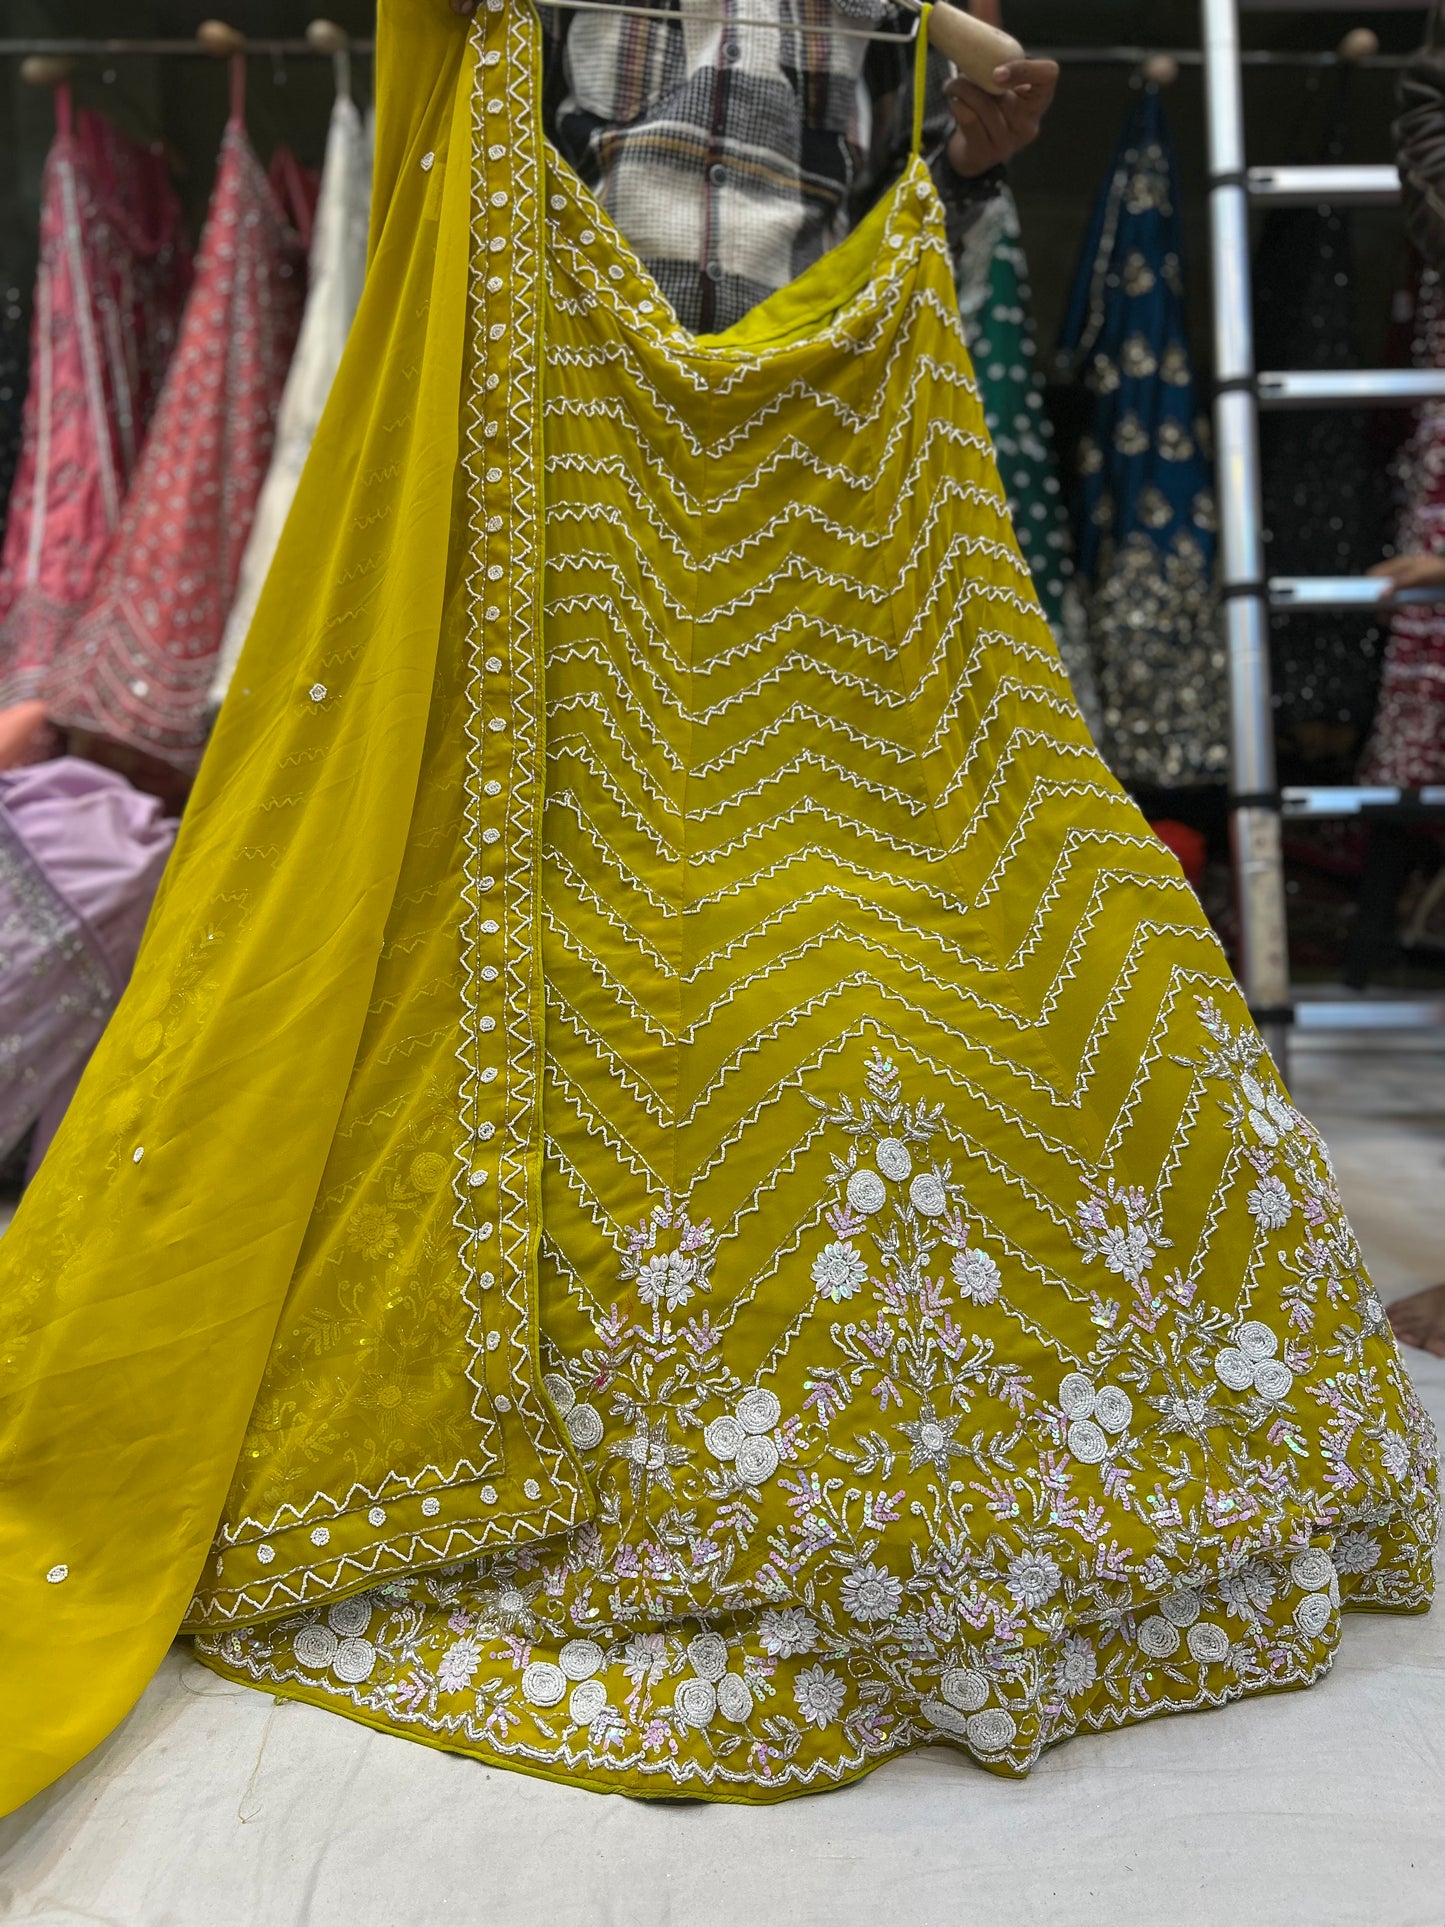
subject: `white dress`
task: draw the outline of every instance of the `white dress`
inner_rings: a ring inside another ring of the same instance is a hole
[[[236,597],[227,621],[210,698],[213,712],[224,701],[350,329],[365,273],[372,155],[372,129],[348,94],[338,93],[331,116],[309,263],[308,295],[297,346],[280,405],[274,449],[243,559]]]

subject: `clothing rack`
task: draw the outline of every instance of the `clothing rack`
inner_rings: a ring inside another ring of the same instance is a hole
[[[132,56],[159,57],[193,56],[216,59],[214,51],[193,39],[71,38],[0,38],[0,57],[24,58],[39,57],[107,58]],[[248,38],[240,51],[255,56],[333,58],[333,50],[300,38]],[[346,47],[354,54],[371,54],[374,50],[373,39],[350,39]]]
[[[212,51],[192,38],[75,38],[53,37],[0,38],[0,58],[53,57],[216,57]],[[1203,49],[1121,45],[1113,46],[1070,45],[1030,49],[1038,57],[1055,59],[1063,66],[1115,66],[1139,68],[1152,58],[1170,58],[1182,68],[1203,69],[1207,55]],[[1245,68],[1327,69],[1340,65],[1343,57],[1337,52],[1243,50],[1239,59]],[[327,57],[330,51],[301,38],[247,38],[244,49],[247,54],[274,57]],[[1369,69],[1394,70],[1404,65],[1408,55],[1378,54],[1350,63]],[[348,41],[352,53],[372,54],[374,40],[358,38]]]

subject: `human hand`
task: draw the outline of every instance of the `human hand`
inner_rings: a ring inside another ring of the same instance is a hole
[[[1389,558],[1373,566],[1367,573],[1372,577],[1388,580],[1397,588],[1424,588],[1445,587],[1445,557],[1424,553],[1410,553]]]
[[[996,94],[959,75],[944,88],[956,123],[946,150],[952,167],[962,175],[975,176],[1003,163],[1035,140],[1056,91],[1060,69],[1054,61],[1024,58],[1002,64],[992,73]],[[968,11],[991,26],[1002,28],[1002,0],[973,0]]]

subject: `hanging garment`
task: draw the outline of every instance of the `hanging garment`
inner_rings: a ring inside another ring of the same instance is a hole
[[[277,416],[274,446],[242,561],[236,596],[228,615],[209,699],[214,709],[224,700],[339,362],[360,293],[365,268],[372,146],[357,106],[347,94],[339,94],[333,107],[308,266],[306,306]]]
[[[1389,526],[1389,485],[1368,414],[1359,410],[1268,411],[1259,423],[1269,575],[1350,576],[1363,574],[1382,554]],[[1351,782],[1373,713],[1385,640],[1381,621],[1345,612],[1273,612],[1270,617],[1274,705],[1282,780],[1294,782]],[[1273,210],[1262,225],[1255,267],[1256,361],[1266,369],[1340,369],[1360,366],[1355,307],[1355,271],[1348,214],[1332,207],[1313,206]],[[1345,156],[1345,112],[1349,70],[1342,68],[1319,161],[1340,162]]]
[[[89,1055],[129,976],[153,896],[176,829],[156,803],[110,772],[71,757],[0,774],[0,1156],[7,1155],[34,1125],[33,1166],[51,1138]]]
[[[1093,215],[1061,337],[1061,356],[1083,378],[1091,398],[1087,433],[1080,442],[1076,530],[1078,570],[1092,589],[1089,612],[1091,648],[1104,714],[1106,758],[1125,783],[1171,788],[1225,781],[1228,761],[1225,657],[1214,588],[1215,515],[1206,440],[1188,348],[1175,159],[1158,89],[1150,85],[1132,109]]]
[[[47,159],[42,190],[40,253],[33,320],[31,377],[23,417],[23,444],[0,555],[0,706],[37,697],[61,643],[90,596],[102,556],[117,527],[127,486],[172,348],[191,269],[179,205],[159,156],[134,144],[103,116],[72,110],[69,87],[56,89],[57,134]]]
[[[1429,603],[1399,607],[1391,619],[1375,722],[1358,771],[1360,783],[1417,787],[1445,782],[1445,604]],[[1396,543],[1398,553],[1445,553],[1445,402],[1423,403],[1401,461],[1406,498]],[[1445,295],[1438,270],[1428,268],[1422,276],[1417,303],[1413,362],[1418,368],[1445,368]]]
[[[27,384],[26,346],[28,335],[28,318],[25,298],[19,286],[0,284],[0,521],[5,517],[21,448],[23,407]]]
[[[1322,1145],[1286,1100],[1192,891],[1091,746],[1014,540],[962,337],[941,205],[920,158],[841,246],[723,335],[694,337],[539,129],[536,15],[505,0],[464,28],[442,7],[383,5],[373,252],[355,326],[125,998],[1,1247],[0,1614],[9,1665],[0,1790],[9,1805],[62,1770],[125,1713],[183,1620],[213,1668],[431,1743],[595,1787],[761,1801],[834,1785],[917,1743],[944,1738],[1005,1773],[1069,1734],[1311,1681],[1330,1664],[1344,1605],[1417,1611],[1430,1597],[1436,1448],[1341,1210]]]
[[[1053,448],[1053,434],[1036,368],[1036,346],[1027,271],[1014,199],[1006,188],[979,213],[957,253],[956,287],[985,417],[1008,496],[1016,536],[1081,710],[1096,740],[1102,740],[1102,721],[1089,651],[1085,610],[1074,578],[1073,545]]]
[[[239,83],[233,80],[233,101],[180,336],[146,445],[86,611],[74,627],[43,691],[55,722],[115,742],[182,770],[194,769],[204,743],[207,695],[272,445],[279,402],[300,320],[304,291],[304,251],[295,226],[307,226],[313,196],[290,154],[278,150],[267,178],[245,132]]]

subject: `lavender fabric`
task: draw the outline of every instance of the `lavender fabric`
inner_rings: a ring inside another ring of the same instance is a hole
[[[122,776],[75,758],[62,758],[0,773],[0,1156],[12,1149],[32,1124],[37,1124],[30,1168],[39,1162],[131,970],[153,897],[177,830],[157,800],[134,789]]]

